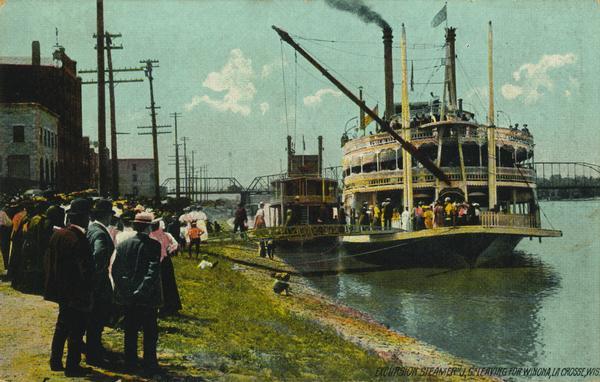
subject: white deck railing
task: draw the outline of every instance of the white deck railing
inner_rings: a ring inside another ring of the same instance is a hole
[[[538,214],[514,214],[491,212],[487,211],[481,213],[481,225],[485,227],[508,227],[531,228],[540,228],[540,220]]]

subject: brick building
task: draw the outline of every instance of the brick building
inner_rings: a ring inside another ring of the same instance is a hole
[[[59,118],[56,114],[39,104],[35,103],[16,103],[8,104],[0,103],[0,192],[10,193],[29,188],[37,188],[44,189],[48,187],[53,187],[57,179],[58,153],[58,128]]]
[[[54,176],[57,191],[70,191],[89,188],[89,177],[82,165],[90,147],[83,144],[82,129],[81,98],[81,79],[76,74],[76,62],[70,59],[62,48],[57,49],[53,54],[54,61],[46,59],[41,60],[39,44],[36,40],[32,44],[32,59],[8,57],[0,58],[0,103],[7,104],[33,103],[40,105],[58,117],[57,145],[58,155],[57,165]]]
[[[119,167],[119,189],[121,194],[127,196],[150,197],[154,197],[154,160],[151,158],[132,158],[128,159],[118,159]]]

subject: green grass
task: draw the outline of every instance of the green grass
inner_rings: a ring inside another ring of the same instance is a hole
[[[255,287],[241,272],[232,269],[232,263],[221,259],[216,269],[204,270],[196,269],[196,262],[179,256],[174,261],[179,290],[184,308],[180,316],[159,320],[159,357],[162,363],[178,370],[178,374],[199,376],[211,378],[227,375],[263,380],[369,380],[373,378],[376,368],[384,365],[383,361],[355,345],[342,339],[331,330],[325,329],[313,322],[290,313],[285,308],[281,300],[295,296],[277,296],[265,289]],[[105,338],[116,351],[122,349],[122,334],[111,330]]]

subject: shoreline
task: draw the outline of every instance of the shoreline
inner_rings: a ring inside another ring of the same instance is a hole
[[[116,367],[109,370],[90,368],[89,380],[99,381],[194,380],[301,380],[367,380],[393,378],[378,373],[383,369],[403,368],[472,368],[472,364],[387,328],[368,315],[348,307],[317,292],[298,276],[292,277],[292,295],[280,296],[273,293],[271,270],[238,263],[242,260],[252,264],[270,260],[261,259],[251,249],[207,246],[204,251],[221,258],[215,269],[201,270],[196,267],[197,261],[181,254],[173,259],[177,275],[178,286],[184,307],[178,316],[159,319],[159,361],[166,374],[154,380],[122,372]],[[57,305],[43,300],[40,296],[23,294],[10,288],[10,284],[3,280],[0,284],[0,337],[8,340],[0,342],[0,381],[42,380],[47,377],[52,381],[68,381],[61,372],[50,372],[48,365],[50,344],[57,312]],[[103,341],[108,351],[119,357],[122,353],[123,332],[117,329],[105,328]],[[441,375],[411,376],[407,380],[464,380],[465,377]],[[276,268],[285,271],[292,268],[276,261]],[[498,380],[486,377],[470,377],[469,380]]]
[[[466,369],[476,367],[467,361],[439,349],[432,345],[428,344],[387,327],[368,314],[353,308],[322,294],[313,287],[308,285],[308,281],[302,277],[301,273],[277,257],[275,266],[279,272],[288,272],[301,281],[292,280],[292,298],[283,300],[289,310],[300,316],[336,331],[339,336],[368,351],[372,352],[385,361],[394,364],[389,366],[401,366],[407,368],[459,368]],[[254,262],[260,266],[251,270],[252,275],[247,275],[257,288],[271,289],[263,287],[273,279],[261,269],[267,268],[262,263],[272,261],[261,258],[246,248],[230,246],[225,249],[215,250],[208,246],[207,251],[211,254],[239,263],[248,264]],[[499,380],[494,378],[480,377],[476,380]]]

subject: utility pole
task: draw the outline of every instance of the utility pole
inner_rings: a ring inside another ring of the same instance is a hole
[[[105,104],[105,92],[104,69],[104,31],[103,8],[103,0],[97,0],[97,31],[96,35],[97,57],[98,85],[97,91],[98,97],[98,140],[99,146],[98,191],[101,196],[106,196],[108,187],[107,182],[106,127]]]
[[[191,153],[192,157],[191,162],[191,189],[192,199],[195,200],[196,198],[196,193],[195,195],[196,187],[196,183],[195,185],[196,180],[195,167],[195,159],[194,154],[195,156],[195,150],[192,150]]]
[[[114,80],[114,72],[125,72],[142,71],[145,69],[140,67],[130,68],[113,68],[111,49],[123,49],[122,45],[116,46],[113,45],[112,38],[121,37],[121,34],[112,34],[105,31],[105,39],[106,43],[104,47],[107,53],[107,67],[104,71],[108,73],[109,95],[111,134],[111,167],[112,171],[111,193],[113,198],[119,197],[119,177],[118,160],[117,135],[130,134],[123,132],[118,132],[116,125],[116,113],[114,88],[116,84],[120,83],[139,82],[143,82],[143,79],[130,79]],[[82,70],[78,71],[79,74],[90,73],[99,73],[95,69],[93,70]],[[90,81],[82,81],[82,84],[99,84],[95,79]],[[92,36],[97,39],[97,33]],[[98,49],[97,45],[94,49]]]
[[[119,198],[119,173],[117,147],[117,136],[116,123],[114,89],[114,82],[112,62],[112,49],[122,49],[122,46],[113,46],[112,41],[112,37],[121,37],[121,34],[116,34],[112,35],[106,31],[105,35],[107,55],[107,59],[109,82],[109,100],[110,112],[111,134],[111,156],[112,154],[111,163],[112,167],[111,178],[112,182],[111,187],[111,191],[113,199]]]
[[[184,163],[185,183],[185,187],[184,185],[185,193],[185,194],[188,199],[190,195],[189,192],[189,183],[188,162],[188,158],[187,153],[186,144],[189,139],[188,137],[183,137],[182,140],[183,140],[184,154]]]
[[[152,72],[154,67],[159,67],[154,65],[160,62],[157,60],[148,59],[140,61],[140,63],[145,64],[145,76],[149,79],[150,91],[150,107],[146,108],[151,110],[151,118],[152,126],[137,127],[140,128],[151,128],[152,133],[137,133],[140,135],[152,135],[154,167],[154,180],[155,202],[160,204],[160,198],[159,169],[158,146],[158,141],[157,139],[159,134],[166,134],[170,132],[160,131],[159,133],[156,121],[156,109],[160,108],[155,105],[153,89],[153,79]],[[170,127],[170,125],[163,125],[159,127]]]
[[[180,197],[180,171],[179,152],[178,133],[178,129],[177,120],[182,114],[175,112],[169,115],[174,118],[174,130],[175,138],[174,136],[175,144],[175,161],[176,183],[176,198],[179,199]]]

